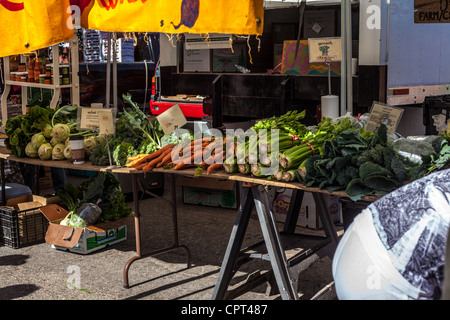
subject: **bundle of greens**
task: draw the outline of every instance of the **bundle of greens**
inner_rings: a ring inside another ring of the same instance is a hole
[[[307,129],[305,125],[301,123],[301,120],[304,119],[306,113],[306,109],[299,113],[296,109],[292,111],[288,111],[286,114],[279,116],[274,116],[270,118],[261,120],[256,123],[252,128],[257,131],[260,129],[264,129],[268,130],[273,129],[278,129],[286,133],[292,134],[298,137],[302,137],[307,131]]]
[[[87,203],[96,204],[101,210],[101,214],[95,222],[106,222],[116,220],[122,217],[129,216],[133,214],[131,209],[127,207],[124,194],[122,192],[119,182],[112,173],[106,172],[99,172],[97,176],[91,178],[77,187],[70,183],[67,183],[62,190],[57,191],[57,194],[61,199],[63,203],[68,209],[69,213],[65,219],[65,225],[80,226],[80,220],[77,214],[82,205]]]
[[[91,136],[95,133],[89,130],[78,131],[76,127],[77,123],[77,114],[78,106],[74,105],[68,105],[53,109],[36,105],[30,108],[29,112],[24,115],[18,115],[8,118],[5,129],[8,137],[8,141],[7,145],[12,154],[19,157],[39,157],[43,160],[50,160],[48,159],[59,160],[67,158],[61,156],[62,152],[59,152],[62,144],[66,147],[65,143],[68,138],[74,135]],[[56,155],[52,157],[53,148],[58,145],[58,147],[55,151]]]
[[[22,114],[13,116],[8,119],[5,125],[5,132],[8,138],[7,146],[13,155],[20,157],[26,157],[25,149],[28,143],[31,142],[31,138],[34,134],[42,132],[46,126],[51,120],[54,113],[54,110],[48,107],[45,108],[40,106],[32,106],[27,114],[23,115]]]
[[[137,104],[131,100],[131,94],[123,95],[123,100],[130,106],[117,114],[115,135],[108,141],[113,164],[119,166],[123,166],[127,163],[127,159],[138,154],[149,154],[159,149],[162,145],[161,138],[164,134],[162,129],[157,119],[150,121],[147,115],[142,112]],[[92,149],[89,158],[93,165],[109,165],[109,159],[107,146],[106,142],[97,145]]]
[[[348,129],[334,134],[335,138],[324,142],[321,155],[315,155],[309,158],[298,170],[298,178],[308,186],[315,186],[330,191],[345,190],[349,197],[355,201],[360,199],[364,196],[372,194],[385,194],[401,186],[407,176],[405,167],[392,148],[387,144],[387,134],[386,125],[381,125],[376,134],[362,129]]]

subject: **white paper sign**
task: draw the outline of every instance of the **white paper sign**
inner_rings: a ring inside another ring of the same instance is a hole
[[[158,120],[163,130],[165,135],[170,135],[175,129],[176,128],[180,128],[185,125],[187,121],[178,104],[176,104],[158,116],[157,115],[157,120]]]

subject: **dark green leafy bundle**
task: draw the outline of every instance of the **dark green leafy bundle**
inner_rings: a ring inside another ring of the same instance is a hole
[[[32,106],[27,115],[16,115],[9,118],[8,119],[5,125],[5,132],[8,138],[7,147],[11,152],[14,155],[18,157],[26,157],[25,149],[26,145],[30,142],[33,135],[42,131],[48,123],[50,123],[54,110],[48,107],[45,108],[40,106]]]
[[[30,110],[26,116],[25,120],[22,124],[22,128],[25,132],[30,137],[36,133],[42,132],[46,125],[49,124],[55,111],[49,107],[34,106],[30,108]]]
[[[102,212],[97,222],[104,222],[111,221],[134,214],[131,209],[126,205],[125,198],[121,189],[120,183],[111,172],[99,172],[97,176],[91,178],[77,187],[70,183],[67,183],[63,189],[58,191],[58,195],[72,214],[84,203],[95,203],[101,208]]]
[[[112,157],[114,164],[118,166],[124,166],[127,162],[128,157],[137,155],[137,152],[134,146],[130,143],[126,141],[123,141],[117,144],[116,144],[114,148],[113,147]]]
[[[364,196],[372,194],[385,194],[399,187],[407,177],[406,169],[403,164],[397,157],[394,151],[387,143],[387,137],[386,126],[382,125],[376,134],[369,133],[362,129],[348,129],[335,134],[335,139],[325,141],[322,151],[322,155],[317,155],[310,158],[304,163],[304,172],[300,176],[307,186],[315,186],[331,191],[344,190],[355,201],[360,199]]]
[[[99,143],[92,148],[90,152],[89,158],[92,164],[92,165],[99,166],[105,166],[110,165],[109,160],[108,152],[106,143]]]
[[[25,157],[26,155],[25,150],[26,146],[32,139],[26,135],[21,126],[21,124],[25,119],[26,115],[17,115],[9,118],[8,119],[5,126],[5,131],[8,138],[6,142],[7,148],[14,155],[18,157]]]
[[[64,105],[66,106],[62,106],[55,111],[51,118],[51,125],[53,126],[56,124],[61,123],[69,125],[71,129],[75,129],[75,124],[76,126],[77,120],[78,106],[76,105]],[[70,131],[75,132],[75,130]]]

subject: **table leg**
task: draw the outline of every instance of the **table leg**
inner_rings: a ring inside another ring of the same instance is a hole
[[[191,253],[187,246],[179,244],[178,235],[177,211],[176,204],[176,186],[175,182],[176,176],[172,174],[171,185],[172,201],[169,201],[145,189],[145,186],[141,185],[143,191],[153,196],[169,202],[172,208],[172,214],[174,238],[174,244],[169,247],[153,251],[145,254],[141,254],[140,222],[139,201],[138,196],[138,180],[137,175],[133,174],[133,178],[132,182],[133,188],[133,196],[135,208],[136,251],[136,256],[130,259],[125,266],[123,274],[124,284],[124,288],[129,288],[128,271],[131,264],[135,261],[143,258],[157,255],[181,248],[185,250],[187,261],[187,267],[191,268]]]
[[[137,185],[137,175],[133,174],[132,177],[132,188],[133,192],[134,210],[135,231],[136,247],[136,254],[133,258],[129,259],[124,268],[123,275],[124,287],[129,289],[128,272],[130,267],[133,262],[141,258],[140,233],[140,216],[139,203]]]
[[[278,231],[267,192],[265,191],[265,187],[260,185],[252,188],[253,196],[265,243],[267,249],[275,279],[282,299],[285,300],[298,300],[298,295],[294,289],[292,281],[288,270],[288,266],[286,256],[282,247]]]
[[[305,190],[293,189],[292,192],[292,196],[290,202],[286,219],[283,230],[284,234],[285,233],[293,234],[295,231],[298,218],[300,211],[300,209],[304,194]]]
[[[319,214],[323,227],[326,236],[331,242],[327,245],[328,255],[332,258],[337,247],[339,240],[336,230],[335,225],[331,219],[328,207],[326,198],[326,194],[314,192],[313,195],[314,200],[318,209]]]
[[[253,196],[250,188],[242,186],[242,182],[239,182],[240,194],[240,204],[236,220],[233,227],[225,254],[223,260],[218,279],[212,297],[213,300],[221,300],[225,298],[225,294],[235,271],[234,269],[236,261],[240,253],[241,248],[253,208]]]
[[[0,159],[0,165],[1,175],[2,199],[2,205],[5,206],[7,201],[6,198],[6,192],[5,187],[6,189],[5,169],[5,159],[1,158]]]

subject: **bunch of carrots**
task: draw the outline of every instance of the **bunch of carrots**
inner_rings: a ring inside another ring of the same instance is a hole
[[[148,171],[161,167],[170,167],[175,170],[179,170],[193,167],[197,167],[202,169],[206,169],[207,174],[217,170],[221,170],[227,155],[234,154],[235,145],[232,140],[227,144],[227,138],[204,137],[190,142],[190,145],[184,146],[181,144],[169,144],[150,154],[142,154],[128,158],[127,167],[133,167],[139,170]],[[228,150],[225,149],[228,145]]]

